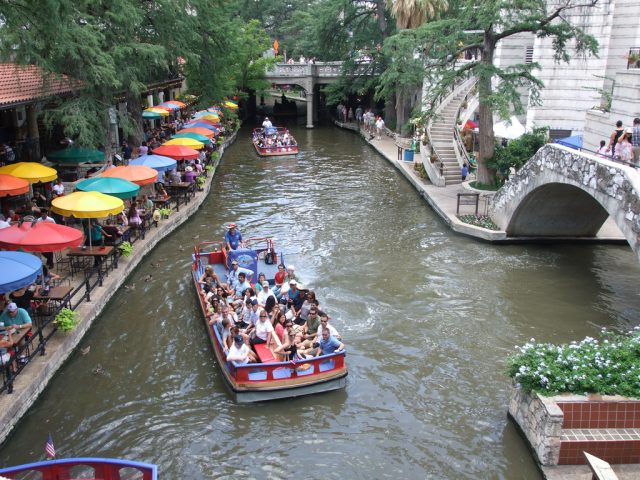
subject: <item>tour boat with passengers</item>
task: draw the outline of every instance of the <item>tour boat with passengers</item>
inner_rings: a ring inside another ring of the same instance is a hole
[[[192,257],[192,276],[206,329],[218,363],[228,386],[237,402],[245,403],[295,397],[344,388],[348,372],[345,361],[345,351],[341,350],[331,354],[292,360],[287,357],[276,358],[272,349],[263,344],[252,345],[259,362],[242,364],[227,360],[221,332],[209,322],[208,308],[200,281],[206,267],[210,265],[220,280],[225,281],[233,263],[237,262],[239,266],[255,273],[256,279],[262,272],[271,287],[275,286],[275,277],[279,264],[284,264],[283,254],[276,252],[273,240],[269,238],[251,238],[244,241],[241,247],[235,250],[227,250],[223,242],[206,242],[195,245]]]
[[[252,140],[255,148],[258,155],[264,157],[297,155],[299,152],[297,142],[286,128],[282,127],[275,127],[257,128],[253,130]]]
[[[158,480],[158,470],[156,465],[132,461],[106,458],[81,458],[54,459],[0,469],[0,478],[18,479],[37,478],[44,480],[52,480],[65,479],[69,480],[80,479],[108,480],[123,479]]]

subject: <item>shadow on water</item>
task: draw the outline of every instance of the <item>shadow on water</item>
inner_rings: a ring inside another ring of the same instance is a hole
[[[540,479],[540,475],[526,446],[506,417],[509,388],[503,359],[529,337],[561,342],[596,334],[601,327],[626,328],[637,323],[640,301],[634,284],[640,270],[629,248],[602,246],[492,246],[452,234],[396,171],[353,134],[331,128],[293,129],[304,153],[299,159],[260,159],[255,156],[245,128],[236,144],[227,151],[213,184],[212,193],[196,216],[156,248],[132,275],[126,288],[119,291],[81,344],[92,346],[89,355],[74,354],[0,451],[3,466],[41,459],[47,433],[51,430],[60,456],[112,456],[158,463],[163,477],[192,479],[318,476],[329,478],[465,478]],[[349,380],[345,391],[257,405],[235,405],[230,399],[210,349],[189,279],[189,255],[194,242],[222,237],[222,224],[233,220],[240,224],[245,235],[272,235],[305,284],[311,286],[348,344]]]

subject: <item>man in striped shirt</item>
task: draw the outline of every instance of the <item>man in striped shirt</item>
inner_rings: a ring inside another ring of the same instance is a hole
[[[633,159],[635,164],[637,165],[640,157],[640,118],[636,117],[633,121],[632,135],[633,155]]]

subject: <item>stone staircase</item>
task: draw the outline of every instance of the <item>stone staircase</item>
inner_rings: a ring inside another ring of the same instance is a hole
[[[430,136],[433,150],[437,155],[442,164],[441,170],[447,186],[461,183],[461,167],[458,161],[454,144],[454,129],[456,125],[458,113],[466,96],[472,88],[473,84],[469,84],[464,88],[459,88],[449,100],[447,104],[440,110],[438,115],[433,121],[430,128]]]

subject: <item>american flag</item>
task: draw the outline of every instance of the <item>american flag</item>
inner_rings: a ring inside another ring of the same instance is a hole
[[[47,441],[45,447],[45,451],[47,458],[51,459],[55,458],[56,452],[55,454],[55,449],[52,437],[50,433],[49,432]]]

